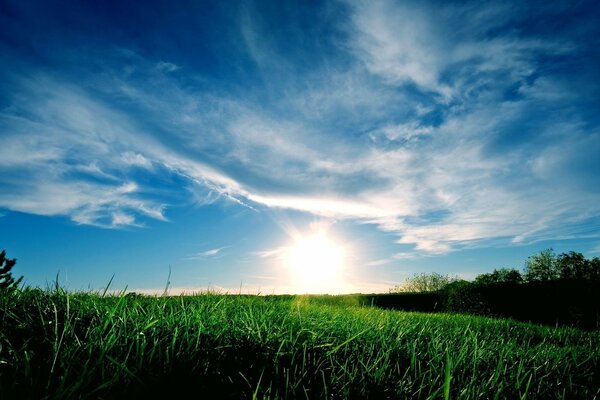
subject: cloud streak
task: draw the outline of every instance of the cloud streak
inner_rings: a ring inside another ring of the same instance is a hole
[[[226,248],[227,247],[219,247],[221,248],[217,248],[211,249],[198,253],[198,256],[203,257],[213,257],[219,255],[222,251],[222,250]]]
[[[411,245],[418,253],[437,254],[494,243],[523,244],[566,231],[577,237],[577,226],[600,216],[598,184],[600,129],[573,87],[566,84],[564,73],[548,67],[554,59],[577,60],[584,47],[565,36],[517,33],[529,11],[517,5],[440,5],[384,2],[343,3],[344,17],[316,22],[316,26],[334,25],[340,33],[323,42],[298,39],[298,53],[316,55],[311,70],[304,69],[277,37],[267,35],[260,14],[244,8],[234,22],[241,43],[227,50],[246,62],[243,75],[230,77],[232,84],[224,85],[218,78],[186,72],[194,70],[181,62],[109,46],[89,56],[87,63],[72,76],[30,65],[24,74],[2,72],[12,90],[2,92],[6,106],[0,112],[0,173],[0,208],[44,215],[64,215],[79,223],[111,228],[142,226],[149,220],[167,221],[169,206],[189,201],[190,192],[200,206],[222,200],[257,210],[272,208],[295,210],[315,215],[378,225],[381,230],[395,233],[398,244]],[[173,175],[185,182],[184,188],[166,183]],[[250,83],[239,83],[253,68],[258,72]],[[216,256],[222,249],[210,249],[201,256]]]

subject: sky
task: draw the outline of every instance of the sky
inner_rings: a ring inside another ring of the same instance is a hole
[[[57,280],[71,290],[98,290],[112,281],[112,288],[151,292],[162,291],[168,283],[173,293],[209,290],[268,294],[310,292],[310,286],[298,287],[287,255],[298,239],[321,233],[343,253],[335,287],[314,286],[328,292],[384,292],[416,273],[435,272],[469,278],[502,266],[522,269],[526,257],[549,247],[557,253],[576,250],[588,257],[600,256],[600,8],[594,1],[438,1],[176,1],[36,1],[0,0],[0,248],[17,261],[13,274],[24,275],[26,284],[44,287]]]

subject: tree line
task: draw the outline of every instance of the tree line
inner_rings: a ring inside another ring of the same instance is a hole
[[[581,253],[573,251],[556,255],[552,249],[546,249],[527,258],[522,272],[514,268],[503,268],[495,269],[491,272],[478,275],[471,283],[480,286],[487,286],[501,284],[516,284],[565,280],[574,281],[600,281],[600,257],[588,259]],[[420,273],[406,279],[404,283],[396,286],[389,291],[393,293],[405,292],[410,293],[435,292],[442,290],[451,284],[456,285],[461,282],[468,282],[456,276],[452,276],[434,272],[432,273]]]
[[[588,329],[600,329],[600,257],[586,258],[580,253],[573,251],[556,255],[551,248],[528,257],[522,271],[512,268],[501,268],[476,276],[474,280],[468,281],[458,277],[434,273],[422,273],[406,279],[404,283],[391,289],[389,294],[365,296],[364,303],[387,308],[427,312],[456,312],[503,317],[552,325],[573,325]]]

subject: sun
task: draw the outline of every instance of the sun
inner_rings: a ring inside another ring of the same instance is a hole
[[[345,254],[345,248],[330,238],[323,231],[315,234],[298,236],[291,245],[286,248],[285,255],[285,264],[289,269],[295,290],[300,293],[337,293],[343,288],[343,273]]]

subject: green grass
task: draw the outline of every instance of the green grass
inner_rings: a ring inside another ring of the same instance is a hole
[[[599,397],[600,332],[583,332],[573,328],[552,328],[508,321],[461,315],[407,313],[352,305],[351,298],[274,296],[269,297],[206,294],[182,297],[102,296],[98,294],[70,293],[60,290],[25,289],[0,294],[0,398],[152,398],[182,395],[190,391],[206,398],[370,398],[374,399],[395,398],[476,398],[521,399],[580,398],[591,399]]]

